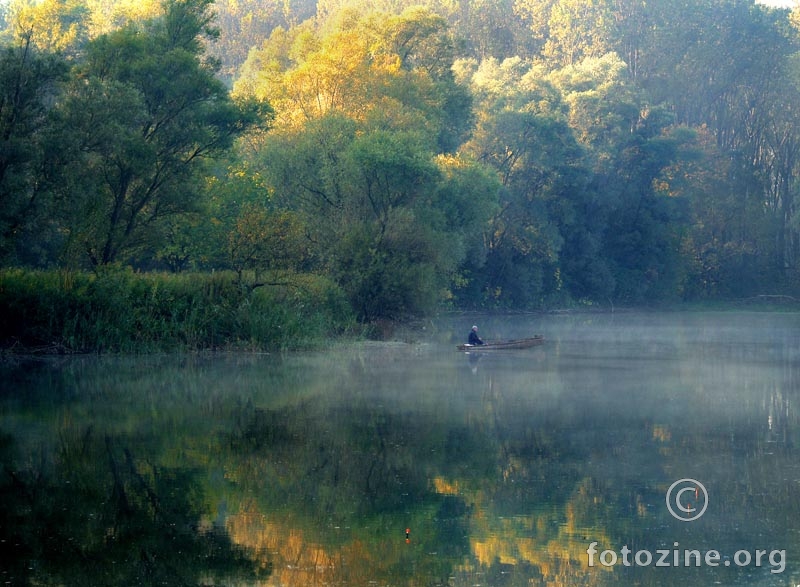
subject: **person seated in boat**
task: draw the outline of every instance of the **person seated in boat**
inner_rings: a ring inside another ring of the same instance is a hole
[[[484,343],[482,339],[477,335],[478,327],[475,325],[473,325],[468,338],[468,343],[471,345],[483,345]]]

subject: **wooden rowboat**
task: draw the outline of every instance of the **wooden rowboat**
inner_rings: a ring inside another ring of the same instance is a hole
[[[543,335],[537,335],[530,338],[504,341],[488,342],[482,345],[460,344],[456,347],[458,351],[487,351],[530,348],[544,343],[544,339]]]

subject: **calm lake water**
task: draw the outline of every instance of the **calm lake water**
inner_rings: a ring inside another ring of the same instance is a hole
[[[741,312],[441,318],[430,322],[408,343],[359,343],[320,352],[279,355],[227,355],[57,358],[19,361],[0,367],[0,585],[271,585],[302,586],[732,585],[795,586],[800,577],[800,314]],[[455,351],[477,319],[483,338],[514,338],[542,332],[548,340],[542,347],[475,356]]]

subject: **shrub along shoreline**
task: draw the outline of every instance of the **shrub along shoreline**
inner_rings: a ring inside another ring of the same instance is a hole
[[[234,272],[192,273],[139,273],[129,269],[112,268],[96,273],[59,270],[0,269],[0,349],[13,353],[141,353],[166,351],[219,350],[290,350],[317,347],[334,336],[354,331],[356,323],[344,293],[328,279],[315,275],[282,274],[270,276],[259,284],[254,279],[240,280]]]

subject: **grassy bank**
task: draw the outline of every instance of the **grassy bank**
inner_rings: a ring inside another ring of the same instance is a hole
[[[253,287],[238,284],[234,274],[225,272],[180,274],[140,273],[122,269],[109,270],[98,273],[0,269],[0,345],[6,351],[29,352],[141,352],[210,349],[280,350],[312,347],[321,344],[330,337],[354,327],[352,313],[342,292],[331,282],[319,276],[294,275],[271,279],[268,285]]]

